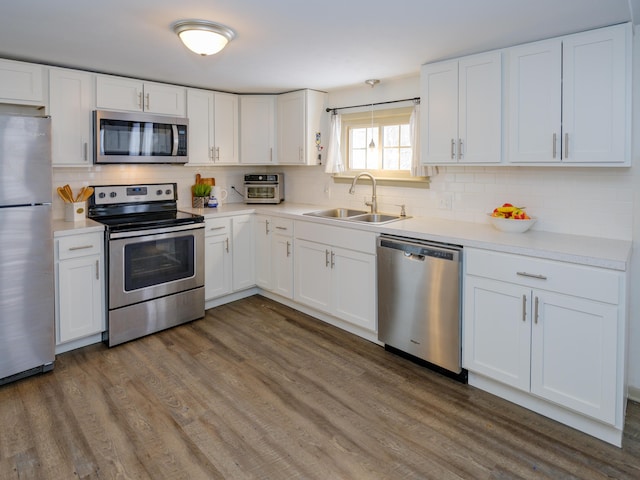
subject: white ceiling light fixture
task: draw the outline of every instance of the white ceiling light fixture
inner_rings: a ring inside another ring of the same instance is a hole
[[[235,32],[227,27],[210,21],[202,20],[182,20],[173,23],[173,30],[179,37],[186,47],[195,53],[204,56],[216,54],[224,48],[235,36]]]

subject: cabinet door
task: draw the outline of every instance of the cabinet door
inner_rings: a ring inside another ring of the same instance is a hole
[[[298,302],[325,312],[331,313],[331,269],[330,264],[331,248],[327,245],[296,239],[295,248],[294,300]]]
[[[107,109],[131,111],[143,111],[143,82],[138,80],[104,75],[97,76],[96,91],[96,105],[98,109]]]
[[[272,266],[273,268],[273,291],[278,294],[287,298],[293,299],[293,240],[292,236],[275,234],[272,238],[272,247],[271,256],[273,260]]]
[[[205,299],[210,299],[222,296],[231,293],[232,289],[232,259],[230,251],[230,247],[229,228],[224,231],[225,232],[218,235],[210,235],[205,237]]]
[[[376,296],[376,268],[375,255],[371,255],[334,247],[331,252],[332,282],[333,299],[335,315],[348,322],[372,331],[377,331],[376,313],[377,309]]]
[[[147,112],[182,117],[186,116],[186,89],[178,86],[154,83],[144,83],[144,110]]]
[[[193,89],[187,90],[187,112],[189,121],[188,152],[189,161],[187,165],[209,165],[213,164],[213,148],[214,130],[213,126],[214,118],[214,97],[213,92]]]
[[[255,278],[257,286],[267,290],[271,290],[273,286],[272,273],[272,252],[271,248],[272,232],[272,219],[268,216],[258,214],[255,218]]]
[[[530,290],[512,284],[466,275],[464,283],[464,337],[463,360],[464,367],[527,392],[530,388],[530,348],[531,332],[530,301],[531,297]]]
[[[562,100],[563,128],[563,141],[562,156],[565,163],[625,162],[628,158],[627,108],[629,103],[627,83],[629,63],[627,49],[629,26],[621,25],[567,37],[563,42],[563,96]]]
[[[616,403],[617,367],[618,310],[616,306],[544,291],[534,291],[531,361],[531,392],[544,398],[610,424],[615,424]]]
[[[275,96],[248,95],[240,97],[240,162],[244,164],[257,164],[268,165],[273,163],[275,138]]]
[[[459,139],[457,154],[459,163],[497,163],[501,162],[502,134],[502,56],[499,52],[470,57],[460,60],[458,69],[459,97],[458,125]]]
[[[104,330],[103,275],[102,256],[92,255],[58,262],[58,289],[57,293],[58,317],[58,330],[57,343],[59,344],[98,333]]]
[[[278,164],[305,164],[305,132],[306,128],[305,115],[305,93],[304,90],[278,95],[277,105],[278,129]]]
[[[232,218],[232,225],[233,237],[232,248],[233,270],[233,290],[236,291],[255,286],[255,269],[253,215],[240,215]]]
[[[0,60],[0,99],[5,102],[12,101],[43,104],[43,67],[38,65],[8,60]]]
[[[239,145],[238,134],[238,95],[219,93],[215,92],[214,97],[214,162],[224,164],[237,164],[239,161],[239,156],[238,149]]]
[[[92,74],[63,69],[50,69],[49,76],[49,91],[50,105],[49,112],[52,118],[52,162],[54,166],[87,166],[93,163],[92,154],[93,150],[92,115],[94,108],[94,90],[93,83],[95,78]]]
[[[509,61],[509,120],[506,126],[508,130],[508,161],[513,163],[526,162],[559,162],[561,158],[561,105],[562,99],[561,78],[562,72],[561,41],[553,40],[508,49]]]
[[[421,70],[420,86],[422,103],[421,110],[421,161],[425,164],[444,164],[457,162],[458,118],[458,61],[453,61],[434,64],[424,65]]]

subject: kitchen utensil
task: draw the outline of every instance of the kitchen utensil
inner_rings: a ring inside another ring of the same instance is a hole
[[[65,187],[57,187],[57,192],[58,194],[62,199],[65,203],[73,203],[73,199],[64,188]]]

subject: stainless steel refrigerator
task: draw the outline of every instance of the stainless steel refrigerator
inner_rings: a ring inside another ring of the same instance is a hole
[[[40,372],[51,370],[55,359],[54,347],[54,298],[53,243],[51,224],[52,180],[50,118],[0,115],[0,385]]]

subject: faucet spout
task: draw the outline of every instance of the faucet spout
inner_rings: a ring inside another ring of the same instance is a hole
[[[365,202],[365,205],[370,206],[373,214],[377,213],[377,202],[376,185],[376,181],[375,177],[371,174],[367,172],[362,172],[357,175],[353,180],[349,192],[350,194],[354,194],[356,185],[359,179],[364,176],[370,178],[372,183],[372,198],[371,202]]]

